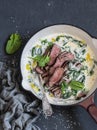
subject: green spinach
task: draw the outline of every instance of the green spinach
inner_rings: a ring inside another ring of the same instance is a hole
[[[16,34],[11,34],[10,38],[7,42],[6,49],[6,53],[8,54],[12,54],[16,52],[20,47],[22,44],[21,36],[20,35],[15,33]]]

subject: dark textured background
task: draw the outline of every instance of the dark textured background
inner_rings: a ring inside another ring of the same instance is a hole
[[[0,57],[4,59],[5,56],[9,58],[13,58],[13,56],[7,56],[4,51],[4,47],[7,39],[10,34],[15,32],[19,32],[22,35],[23,39],[23,45],[25,45],[28,39],[35,33],[39,30],[47,26],[55,24],[62,24],[60,23],[71,24],[77,26],[83,29],[89,33],[92,36],[97,38],[97,0],[0,0]],[[87,112],[82,108],[78,106],[70,107],[53,107],[54,111],[54,115],[46,121],[42,115],[38,121],[37,120],[37,125],[43,130],[93,130],[97,130],[97,125]],[[22,52],[23,46],[20,51],[15,54],[20,58],[21,50]],[[96,91],[95,98],[95,102],[97,106],[97,93]]]

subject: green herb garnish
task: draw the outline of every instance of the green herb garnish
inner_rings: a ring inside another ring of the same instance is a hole
[[[44,67],[50,60],[50,57],[47,55],[48,56],[38,55],[32,59],[37,62],[40,67]]]
[[[22,44],[21,36],[20,35],[15,33],[16,34],[11,34],[10,38],[7,43],[6,48],[6,53],[8,54],[12,54],[16,52],[20,47]]]

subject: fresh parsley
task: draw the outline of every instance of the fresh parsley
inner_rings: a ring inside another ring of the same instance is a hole
[[[44,67],[50,60],[50,57],[47,55],[48,56],[38,55],[32,59],[37,62],[40,67]]]

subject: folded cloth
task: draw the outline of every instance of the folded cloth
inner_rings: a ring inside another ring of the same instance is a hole
[[[0,63],[0,128],[1,126],[0,130],[40,130],[40,129],[36,124],[35,126],[35,122],[39,116],[41,111],[38,100],[33,99],[29,98],[28,100],[28,95],[25,95],[23,91],[23,90],[19,89],[21,88],[20,83],[19,69],[16,65],[16,64],[15,60],[14,62],[9,62],[14,64],[9,65],[7,63],[1,62]]]

